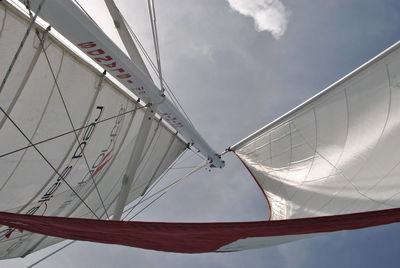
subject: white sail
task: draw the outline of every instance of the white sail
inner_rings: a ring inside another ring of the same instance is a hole
[[[265,194],[270,204],[272,220],[300,218],[343,214],[400,207],[400,192],[399,185],[400,159],[398,138],[400,134],[400,43],[397,43],[383,53],[294,110],[232,147],[252,173]]]
[[[95,218],[94,212],[98,218],[106,218],[105,207],[112,214],[114,203],[121,186],[121,182],[146,108],[124,93],[100,72],[72,53],[69,49],[35,24],[29,34],[5,84],[0,93],[0,106],[10,117],[0,114],[0,168],[1,172],[0,185],[0,210],[24,214]],[[135,176],[132,189],[129,194],[128,201],[134,200],[185,150],[186,144],[159,119],[152,122],[150,136],[147,140],[141,162]],[[2,62],[0,69],[0,78],[5,77],[14,56],[29,25],[30,20],[2,1],[0,7],[0,55]],[[0,258],[10,258],[24,255],[52,244],[60,240],[2,226],[0,230]],[[40,46],[43,41],[45,50]]]
[[[110,40],[98,26],[94,24],[92,20],[78,8],[72,0],[53,0],[43,2],[42,8],[39,12],[41,17],[49,23],[58,31],[72,43],[109,73],[127,88],[146,102],[159,105],[157,111],[159,115],[180,133],[185,139],[193,144],[210,162],[212,166],[219,167],[223,167],[224,163],[219,156],[202,137],[188,120],[177,108],[155,85],[153,81],[137,67],[127,55]],[[33,11],[38,10],[42,0],[30,0],[30,6]]]

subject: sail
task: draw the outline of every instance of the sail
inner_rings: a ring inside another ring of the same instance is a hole
[[[55,0],[49,1],[35,0],[31,0],[30,5],[31,9],[59,32],[86,55],[99,65],[128,89],[147,103],[152,103],[157,105],[157,111],[160,116],[174,128],[189,142],[200,151],[201,154],[207,158],[213,167],[223,167],[224,163],[221,159],[219,154],[213,149],[210,146],[198,132],[183,113],[176,107],[170,99],[166,97],[148,76],[142,72],[122,50],[84,13],[78,7],[73,0]]]
[[[282,117],[240,142],[232,148],[250,171],[268,200],[271,220],[279,220],[345,214],[395,208],[400,207],[400,160],[398,139],[400,131],[400,42],[399,42],[319,94]]]
[[[125,93],[101,72],[83,60],[42,28],[35,23],[31,29],[28,36],[23,42],[25,33],[29,27],[30,20],[10,5],[2,1],[0,5],[0,78],[5,82],[0,91],[0,106],[2,110],[0,117],[0,210],[22,214],[86,218],[106,218],[114,209],[114,204],[121,187],[121,182],[129,160],[146,108]],[[128,196],[128,203],[142,195],[149,185],[185,150],[186,146],[182,139],[159,119],[154,119],[150,128],[150,134],[146,141],[140,163],[133,181],[133,186]],[[0,232],[0,259],[22,256],[62,240],[35,234],[1,225]],[[22,48],[11,69],[9,69],[21,44]]]

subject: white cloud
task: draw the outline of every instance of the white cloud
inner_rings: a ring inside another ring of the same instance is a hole
[[[243,15],[251,17],[254,19],[255,25],[257,31],[269,31],[277,40],[285,33],[287,26],[288,22],[288,18],[290,14],[289,10],[283,5],[281,1],[277,0],[227,0],[229,3],[231,8]]]

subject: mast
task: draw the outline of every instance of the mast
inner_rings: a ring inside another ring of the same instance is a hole
[[[151,78],[150,74],[131,36],[125,24],[124,19],[116,5],[113,0],[105,0],[106,5],[110,14],[112,17],[115,26],[124,45],[129,55],[132,60],[143,72],[145,74],[150,78]]]
[[[84,53],[106,70],[110,74],[146,103],[158,104],[158,114],[175,129],[189,142],[193,144],[209,161],[211,167],[223,167],[225,162],[220,159],[220,155],[214,151],[171,101],[165,97],[150,78],[144,74],[105,34],[101,29],[97,26],[70,0],[53,0],[51,1],[46,1],[41,11],[40,16],[49,23],[74,44]],[[34,11],[38,8],[39,1],[31,1],[31,7]]]

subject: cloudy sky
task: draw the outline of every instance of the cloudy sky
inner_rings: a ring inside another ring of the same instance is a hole
[[[217,151],[221,151],[238,141],[323,89],[397,41],[400,35],[400,2],[396,0],[337,0],[333,1],[311,0],[179,0],[155,1],[164,76],[178,97],[197,128]],[[340,232],[276,247],[233,253],[183,255],[157,252],[125,247],[78,242],[42,263],[36,267],[143,267],[345,267],[398,267],[398,255],[400,248],[398,240],[399,224],[348,232]],[[226,155],[227,166],[221,170],[203,170],[183,182],[136,219],[151,221],[232,221],[265,219],[269,213],[262,195],[246,171],[234,157]],[[118,6],[151,54],[152,41],[146,4],[146,0],[115,0]],[[88,11],[112,38],[117,38],[110,19],[100,0],[79,0]],[[4,267],[24,267],[50,252],[45,250],[17,260],[3,261]]]

